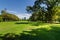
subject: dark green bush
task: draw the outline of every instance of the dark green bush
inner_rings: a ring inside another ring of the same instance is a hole
[[[14,24],[29,24],[29,22],[17,22]]]

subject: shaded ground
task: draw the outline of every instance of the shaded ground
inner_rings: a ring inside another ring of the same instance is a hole
[[[41,28],[33,29],[30,31],[24,31],[21,33],[17,35],[17,34],[12,33],[8,33],[2,36],[3,35],[0,35],[0,39],[3,40],[60,40],[60,27],[51,26],[51,29],[48,30],[47,28]]]

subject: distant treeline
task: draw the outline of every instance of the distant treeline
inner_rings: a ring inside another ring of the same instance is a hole
[[[6,10],[2,10],[1,13],[0,17],[0,21],[19,21],[20,19],[15,15],[7,12]]]

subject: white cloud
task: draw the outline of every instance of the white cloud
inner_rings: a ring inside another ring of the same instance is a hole
[[[17,13],[18,12],[8,10],[6,11],[13,14]]]
[[[28,19],[31,15],[31,14],[24,13],[20,13],[13,11],[8,10],[6,11],[12,14],[15,14],[17,16],[21,19],[25,17]]]
[[[22,19],[22,18],[26,17],[27,19],[32,15],[30,14],[24,13],[22,14],[16,14],[18,17]]]

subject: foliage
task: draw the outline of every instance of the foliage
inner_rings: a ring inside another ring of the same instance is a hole
[[[40,20],[47,22],[52,22],[53,18],[54,14],[55,16],[54,10],[51,10],[60,3],[60,0],[37,0],[35,1],[33,6],[27,6],[27,10],[26,8],[27,12],[33,13],[32,14],[31,18],[30,16],[31,21],[34,21],[38,20],[42,21]],[[46,5],[42,7],[41,5]]]
[[[29,24],[29,22],[17,22],[14,24]]]
[[[0,16],[0,22],[3,20],[1,14]]]
[[[1,11],[2,21],[19,21],[20,20],[16,15],[12,14],[9,13],[4,10]]]

